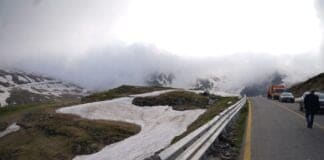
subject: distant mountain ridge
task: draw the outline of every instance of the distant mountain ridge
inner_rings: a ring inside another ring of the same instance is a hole
[[[0,69],[0,106],[12,105],[17,104],[22,104],[35,103],[58,99],[67,97],[74,98],[79,98],[82,96],[87,94],[87,91],[81,87],[71,83],[64,82],[51,78],[45,76],[18,71]]]
[[[221,80],[220,78],[216,77],[209,77],[207,78],[197,78],[195,84],[194,88],[196,89],[203,90],[210,90],[217,86],[217,82],[218,84]]]
[[[324,91],[324,73],[321,73],[303,82],[294,85],[288,90],[294,93],[294,95],[299,96],[300,96],[306,91],[314,90],[319,91]]]
[[[232,81],[228,81],[230,80],[225,76],[219,77],[212,75],[213,76],[198,77],[193,84],[193,89],[207,91],[214,94],[224,96],[238,96],[242,89],[235,86],[231,86]]]
[[[174,74],[172,73],[155,72],[150,74],[148,79],[146,80],[146,84],[150,86],[166,87],[171,86],[175,78],[176,78]]]

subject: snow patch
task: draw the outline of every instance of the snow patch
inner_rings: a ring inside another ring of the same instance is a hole
[[[206,91],[200,90],[194,90],[188,89],[185,91],[192,92],[197,94],[201,94],[205,92]]]
[[[1,76],[0,77],[0,82],[7,83],[9,81],[7,79]]]
[[[237,92],[233,92],[219,91],[215,91],[211,90],[210,93],[221,96],[226,97],[232,97],[230,96],[237,97],[241,97],[241,95]]]
[[[156,91],[147,93],[132,95],[129,96],[131,97],[143,97],[154,96],[158,96],[162,94],[174,91],[178,91],[180,89],[172,89],[168,90]]]
[[[5,76],[7,80],[8,79],[10,81],[14,80],[12,79],[14,78],[10,75],[7,75]]]
[[[8,88],[0,87],[0,90],[4,92],[2,94],[0,91],[0,107],[3,107],[7,105],[6,99],[10,97],[10,94],[8,90],[6,89]]]
[[[28,83],[29,82],[25,77],[19,76],[18,75],[18,80],[23,82],[27,82]]]
[[[141,126],[141,132],[124,140],[107,146],[100,151],[94,154],[78,156],[73,159],[78,160],[90,160],[94,159],[99,160],[120,159],[125,160],[141,160],[147,157],[152,156],[155,152],[168,146],[174,137],[186,131],[187,126],[197,119],[206,110],[199,109],[195,110],[179,111],[174,110],[169,106],[140,107],[132,104],[133,97],[125,97],[111,100],[91,103],[84,104],[58,109],[57,112],[64,113],[75,114],[88,119],[101,119],[108,120],[123,121],[137,124]],[[147,94],[133,95],[134,97],[141,96],[147,96],[158,95],[166,92],[170,92],[170,90],[166,91],[162,91],[152,92]]]
[[[6,78],[8,83],[12,85],[13,84],[15,84],[14,80],[13,82],[13,77],[10,75],[5,75],[5,79]]]
[[[25,77],[28,81],[32,83],[33,82],[34,82],[36,81],[28,76],[25,76]]]
[[[17,123],[15,123],[11,124],[9,127],[5,128],[7,129],[1,132],[0,133],[0,138],[5,136],[11,133],[18,131],[20,128],[21,127],[15,124]]]

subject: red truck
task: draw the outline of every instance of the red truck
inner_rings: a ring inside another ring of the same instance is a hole
[[[286,89],[284,85],[271,85],[268,89],[268,94],[267,92],[268,98],[278,100],[281,93],[285,91]]]

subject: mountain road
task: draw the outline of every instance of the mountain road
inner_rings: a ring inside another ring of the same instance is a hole
[[[251,159],[254,160],[324,160],[324,113],[315,116],[315,121],[313,129],[309,129],[306,127],[306,123],[303,112],[299,111],[298,104],[292,103],[282,103],[262,97],[252,97],[250,99],[252,111],[251,140]]]

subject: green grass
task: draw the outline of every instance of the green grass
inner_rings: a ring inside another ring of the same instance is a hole
[[[129,86],[124,85],[106,92],[96,93],[82,99],[82,101],[74,99],[71,100],[46,102],[39,104],[11,105],[0,109],[0,129],[4,129],[10,124],[15,122],[22,127],[19,131],[1,138],[0,145],[0,160],[22,159],[31,159],[35,160],[42,159],[54,160],[59,159],[72,159],[75,155],[95,153],[105,146],[119,141],[138,133],[140,130],[140,126],[133,124],[123,122],[96,120],[97,121],[84,119],[77,116],[66,114],[59,114],[55,113],[55,110],[61,107],[73,105],[82,103],[98,101],[110,99],[137,94],[167,89],[170,88],[156,87],[151,87]]]
[[[136,125],[128,123],[112,121],[96,121],[83,119],[77,116],[66,114],[58,114],[54,112],[58,108],[75,104],[106,100],[130,95],[162,90],[170,88],[156,87],[124,86],[125,85],[105,92],[96,93],[82,99],[82,102],[78,101],[73,101],[51,102],[40,104],[36,104],[9,106],[4,108],[0,108],[0,125],[6,126],[13,122],[17,122],[22,127],[19,131],[6,136],[5,138],[1,138],[0,145],[0,160],[25,159],[31,159],[35,160],[42,159],[54,160],[61,159],[71,159],[76,155],[93,153],[98,151],[106,145],[117,142],[137,133],[140,131],[140,127]],[[141,103],[149,103],[153,105],[171,105],[177,110],[200,109],[206,109],[206,112],[204,113],[188,127],[186,132],[174,139],[173,143],[204,124],[214,117],[229,106],[237,101],[238,97],[222,97],[206,94],[197,94],[190,92],[180,91],[176,91],[163,94],[152,99],[152,97],[145,97],[149,99],[141,100]],[[216,100],[216,102],[210,104],[210,100]],[[233,103],[229,104],[230,100]]]
[[[198,94],[192,92],[184,91],[175,91],[171,92],[165,93],[158,96],[144,97],[135,97],[132,103],[139,106],[151,106],[168,105],[173,107],[173,109],[178,110],[204,109],[206,109],[206,112],[199,116],[197,120],[195,120],[192,124],[188,126],[187,130],[182,134],[174,138],[172,142],[173,143],[177,141],[187,135],[193,131],[206,123],[212,119],[217,115],[228,107],[235,103],[239,99],[236,97],[226,97],[216,96],[208,93]],[[216,102],[209,104],[210,100]]]
[[[153,106],[168,105],[173,107],[173,109],[178,110],[199,109],[205,109],[208,107],[209,101],[209,96],[207,95],[197,94],[192,92],[184,91],[172,91],[174,92],[170,92],[162,94],[158,96],[144,97],[135,97],[132,103],[135,105],[142,106]]]
[[[206,123],[211,120],[217,115],[231,105],[238,101],[238,98],[236,97],[219,97],[216,101],[216,103],[212,105],[208,106],[207,110],[203,114],[199,116],[197,120],[195,120],[192,124],[188,126],[186,131],[182,134],[176,137],[172,140],[172,144],[176,142],[190,133],[196,129],[200,127]],[[233,102],[231,103],[229,105],[229,102]]]
[[[64,106],[68,106],[78,104],[80,104],[80,101],[70,100],[64,100],[66,101],[53,102],[55,101],[37,104],[16,105],[11,105],[4,107],[0,108],[0,123],[3,122],[9,123],[9,124],[17,121],[22,118],[25,113],[38,111],[43,109],[50,110],[54,111],[56,109]]]
[[[58,114],[53,112],[52,109],[41,109],[26,113],[18,120],[17,124],[22,128],[17,132],[13,133],[1,139],[0,144],[0,160],[22,159],[30,159],[37,160],[46,159],[50,160],[63,159],[71,159],[76,155],[88,154],[96,152],[103,148],[105,146],[117,142],[135,134],[140,131],[140,127],[133,124],[122,122],[97,120],[97,121],[83,119],[77,116],[65,114]]]
[[[134,94],[140,94],[148,92],[163,90],[171,88],[159,87],[154,87],[138,86],[134,86],[122,85],[122,86],[103,92],[95,93],[88,96],[82,98],[82,103],[85,103],[99,101],[108,100],[116,98],[128,96]]]
[[[46,159],[51,160],[64,159],[71,159],[76,155],[93,153],[98,151],[105,146],[119,141],[138,133],[141,128],[137,125],[128,123],[112,121],[98,121],[83,119],[77,116],[66,114],[59,114],[55,113],[55,110],[61,107],[80,104],[80,101],[71,100],[69,101],[50,102],[39,104],[17,105],[0,108],[0,129],[5,128],[10,124],[14,122],[21,126],[20,130],[4,137],[0,138],[0,160],[11,160],[16,159],[20,160],[30,159],[37,160]]]
[[[243,141],[246,125],[248,112],[249,112],[248,106],[247,102],[244,107],[241,109],[239,117],[237,120],[234,124],[234,146],[238,148],[242,148],[241,147]]]
[[[42,103],[47,102],[55,98],[52,96],[47,96],[40,94],[36,94],[31,92],[27,90],[19,89],[14,89],[10,91],[10,97],[6,99],[6,102],[9,104],[25,104],[38,103]]]

